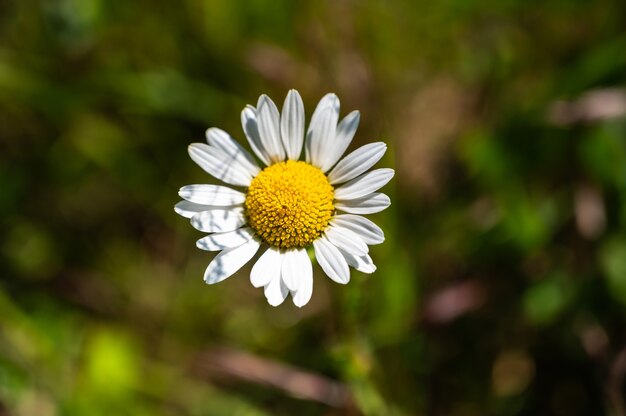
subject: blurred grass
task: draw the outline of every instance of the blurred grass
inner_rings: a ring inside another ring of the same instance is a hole
[[[391,415],[624,414],[626,264],[626,141],[625,103],[626,46],[625,3],[616,0],[531,2],[521,0],[416,2],[379,0],[323,2],[251,1],[109,2],[98,0],[0,1],[0,265],[0,415],[181,415],[346,414]],[[301,90],[309,116],[321,95],[332,90],[342,99],[342,113],[359,108],[362,122],[353,146],[384,139],[391,149],[381,165],[396,167],[396,180],[387,188],[394,205],[374,218],[385,230],[387,242],[371,249],[379,270],[371,277],[354,272],[349,286],[339,287],[317,272],[312,302],[301,311],[288,303],[274,310],[247,281],[248,268],[218,286],[206,287],[200,276],[212,256],[193,247],[199,234],[173,212],[179,186],[209,180],[188,158],[185,147],[214,125],[243,140],[238,112],[264,92],[280,103],[289,88]],[[344,403],[304,400],[292,390],[311,388],[285,381],[283,387],[201,366],[217,348],[248,353],[265,363],[289,364],[289,375],[314,374],[324,387],[336,382],[351,395]],[[602,89],[616,93],[617,105],[602,99],[585,106],[581,97]],[[622,111],[604,117],[609,105]],[[565,101],[566,114],[554,112]]]

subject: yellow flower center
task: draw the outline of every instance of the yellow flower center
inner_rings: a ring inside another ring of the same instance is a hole
[[[328,225],[334,210],[333,201],[334,195],[333,188],[326,177],[320,169],[302,161],[290,161],[273,164],[266,168],[253,179],[248,189],[245,204],[245,208],[249,224],[270,246],[281,248],[306,247],[318,238]]]

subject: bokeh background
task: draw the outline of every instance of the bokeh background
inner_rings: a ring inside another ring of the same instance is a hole
[[[308,1],[271,0],[217,1],[0,0],[0,415],[93,415],[625,415],[626,340],[626,2],[621,0],[485,1],[444,0],[429,2],[368,0]],[[205,128],[216,125],[242,141],[240,110],[265,92],[281,104],[289,88],[300,90],[309,116],[320,97],[332,90],[342,99],[342,115],[359,108],[362,122],[352,147],[383,139],[390,147],[380,166],[395,167],[397,176],[385,189],[394,203],[389,210],[371,217],[386,230],[387,242],[371,249],[379,270],[371,276],[353,272],[349,286],[336,285],[317,270],[311,303],[300,310],[289,302],[273,309],[248,281],[248,268],[217,286],[204,285],[201,274],[213,255],[194,248],[201,234],[173,212],[179,186],[211,181],[187,156],[187,144],[203,140]]]

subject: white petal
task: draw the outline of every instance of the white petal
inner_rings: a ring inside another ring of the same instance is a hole
[[[297,291],[301,282],[301,278],[304,272],[303,267],[306,267],[306,263],[308,260],[309,266],[311,264],[305,249],[300,248],[298,249],[290,249],[283,252],[283,259],[281,275],[286,287],[291,291]]]
[[[256,288],[268,285],[274,279],[280,279],[280,276],[283,258],[279,250],[272,247],[270,247],[262,254],[253,267],[251,271],[250,278],[252,285]]]
[[[390,199],[386,194],[380,193],[374,193],[364,197],[356,199],[343,201],[336,201],[334,204],[336,209],[353,214],[371,214],[379,212],[389,207],[391,203]]]
[[[336,227],[343,227],[351,230],[357,234],[367,245],[373,245],[383,243],[385,238],[384,233],[380,227],[370,220],[364,217],[358,215],[344,214],[336,215],[331,219],[331,224]]]
[[[340,111],[340,102],[337,96],[333,93],[328,93],[321,99],[315,109],[311,118],[311,123],[318,118],[322,111],[326,110],[328,108],[332,109],[337,115],[337,119]]]
[[[382,142],[377,142],[362,146],[349,154],[338,163],[331,171],[328,176],[329,182],[334,185],[345,182],[356,177],[366,171],[380,160],[386,151],[386,144]]]
[[[269,166],[271,163],[271,159],[261,140],[258,128],[257,116],[256,109],[249,105],[242,110],[241,117],[242,126],[247,139],[253,151],[256,155],[265,165]]]
[[[281,272],[281,276],[283,281],[285,285],[290,291],[294,291],[298,289],[298,283],[299,285],[297,266],[298,268],[298,261],[297,250],[286,250],[282,253],[283,259]]]
[[[358,256],[366,255],[369,251],[368,247],[356,233],[346,228],[330,226],[326,229],[325,234],[330,242],[340,249],[348,253]]]
[[[188,152],[191,158],[203,169],[208,173],[218,179],[229,184],[239,186],[248,186],[254,176],[240,164],[235,162],[221,149],[202,143],[193,143],[188,148]]]
[[[350,279],[350,275],[348,265],[345,259],[337,247],[336,247],[323,236],[313,242],[316,257],[318,262],[326,274],[337,283],[344,284],[348,283]]]
[[[210,233],[215,232],[224,232],[236,230],[246,223],[246,219],[242,208],[238,207],[239,208],[225,209],[219,209],[201,212],[194,215],[191,219],[191,223],[193,227],[201,231]]]
[[[275,307],[283,303],[289,291],[280,277],[280,276],[273,278],[265,287],[264,292],[267,300],[270,305]]]
[[[247,227],[246,228],[242,228],[232,231],[221,233],[217,233],[209,235],[198,240],[196,244],[198,248],[209,251],[216,251],[240,246],[250,240],[254,237],[254,231]]]
[[[312,116],[307,133],[306,143],[305,145],[306,161],[316,166],[320,167],[324,161],[323,158],[325,149],[330,142],[334,139],[339,115],[339,100],[335,94],[329,93],[321,99]]]
[[[343,254],[348,264],[357,270],[363,273],[370,274],[376,271],[376,267],[373,262],[369,255],[361,256],[354,256],[348,253],[342,251],[342,255]]]
[[[241,192],[225,186],[200,184],[202,185],[189,185],[182,187],[179,191],[179,196],[186,200],[197,204],[219,206],[229,206],[245,203],[245,194]]]
[[[196,214],[203,211],[207,211],[213,209],[219,209],[221,208],[213,205],[206,205],[198,204],[188,201],[184,200],[177,203],[174,208],[175,212],[182,216],[186,218],[191,218]]]
[[[270,98],[265,95],[261,95],[258,102],[257,109],[257,115],[258,129],[262,143],[269,156],[272,163],[283,161],[285,157],[285,153],[280,136],[280,130],[279,121],[280,115],[276,106]]]
[[[280,122],[280,126],[282,142],[286,151],[288,160],[298,160],[301,152],[304,138],[304,126],[305,122],[304,107],[302,100],[298,92],[292,89],[289,92],[285,100],[282,110]]]
[[[210,263],[205,272],[204,279],[206,283],[211,284],[217,283],[229,277],[236,272],[252,258],[259,248],[260,244],[257,240],[253,239],[242,245],[221,251]]]
[[[297,307],[301,307],[307,304],[311,298],[313,289],[313,273],[312,264],[305,249],[301,251],[299,262],[299,279],[300,281],[299,286],[295,294],[292,293],[293,302]]]
[[[213,147],[221,149],[229,158],[233,163],[237,163],[254,177],[260,172],[260,169],[252,156],[226,132],[217,128],[209,128],[206,133],[207,142]]]
[[[372,193],[378,190],[389,182],[394,177],[394,170],[387,168],[380,168],[362,175],[346,183],[335,190],[335,200],[350,200],[363,197]]]
[[[342,120],[337,127],[334,140],[327,142],[325,148],[323,149],[322,166],[320,167],[323,172],[327,171],[333,166],[334,166],[344,153],[350,144],[358,127],[360,117],[360,113],[357,111],[353,111]]]

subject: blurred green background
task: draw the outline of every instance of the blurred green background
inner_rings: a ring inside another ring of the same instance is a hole
[[[624,415],[626,345],[626,3],[622,0],[557,0],[546,2],[511,0],[413,2],[373,0],[303,1],[273,0],[215,1],[0,0],[0,415],[510,415]],[[300,90],[309,116],[321,95],[333,90],[342,100],[342,115],[359,108],[362,122],[352,147],[383,139],[390,147],[381,165],[396,168],[396,178],[386,189],[393,201],[391,209],[371,217],[384,228],[388,241],[371,249],[379,270],[370,276],[353,271],[349,286],[337,286],[317,270],[312,301],[304,308],[268,306],[261,291],[249,285],[248,268],[217,286],[205,286],[201,275],[213,255],[194,248],[201,235],[173,211],[180,185],[209,182],[209,177],[187,157],[187,144],[202,141],[206,127],[221,127],[243,142],[239,111],[265,92],[281,104],[289,87]]]

